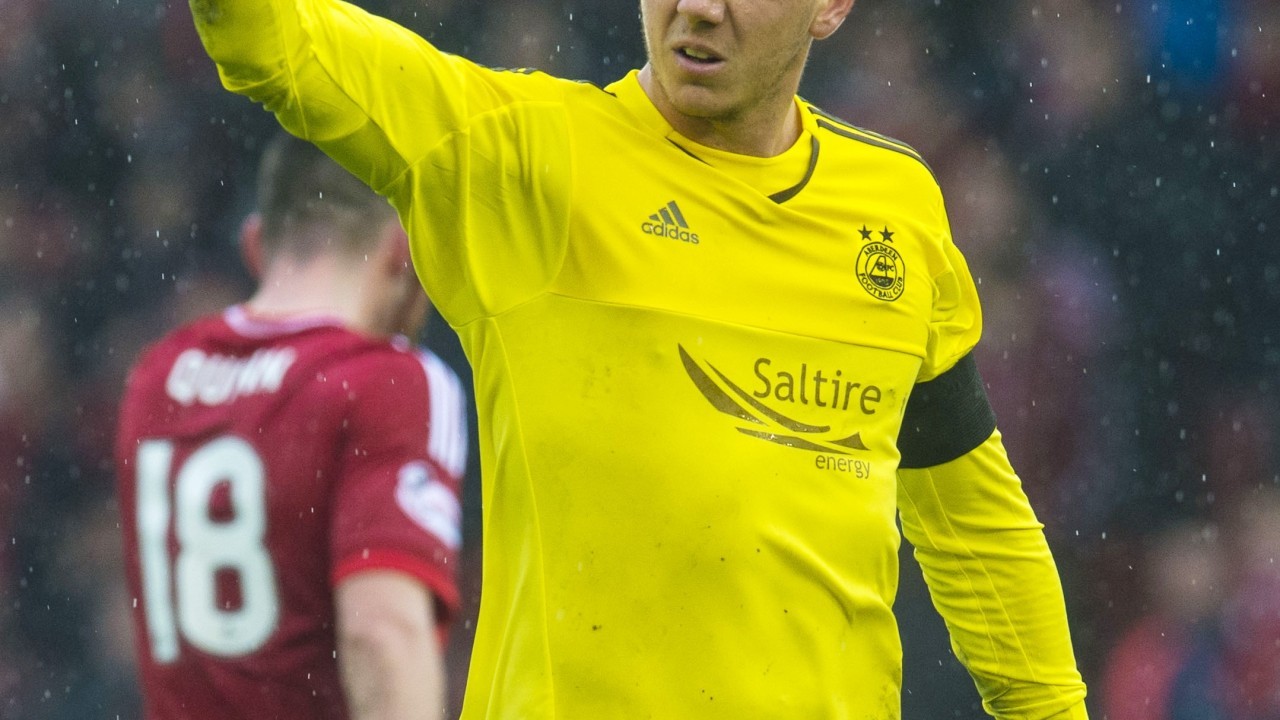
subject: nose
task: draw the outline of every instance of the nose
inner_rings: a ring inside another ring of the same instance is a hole
[[[726,9],[725,0],[678,0],[676,7],[677,12],[695,23],[702,22],[717,24],[723,22]]]

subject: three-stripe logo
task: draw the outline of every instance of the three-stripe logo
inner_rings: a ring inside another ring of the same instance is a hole
[[[688,223],[676,202],[672,200],[651,215],[641,226],[642,233],[674,239],[693,244],[699,244],[699,235],[690,231]]]

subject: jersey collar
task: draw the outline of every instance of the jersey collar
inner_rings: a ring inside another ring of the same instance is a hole
[[[259,338],[291,334],[322,327],[346,328],[343,321],[337,316],[320,313],[276,316],[253,314],[243,303],[226,308],[223,314],[223,321],[234,331],[242,336]]]
[[[807,183],[815,168],[820,148],[816,138],[816,120],[808,105],[797,97],[795,101],[801,120],[801,135],[792,146],[777,156],[764,158],[728,152],[700,144],[682,135],[669,124],[645,92],[638,79],[638,71],[634,70],[607,87],[606,91],[615,96],[639,123],[678,147],[689,155],[732,176],[779,203],[784,202],[799,193]]]

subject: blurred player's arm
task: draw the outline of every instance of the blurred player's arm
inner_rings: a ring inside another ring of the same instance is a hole
[[[335,590],[338,662],[352,720],[417,720],[443,717],[446,698],[441,650],[435,628],[434,601],[428,589],[416,578],[392,570],[370,570],[348,576]]]
[[[904,533],[913,546],[935,605],[947,624],[955,653],[973,677],[989,713],[1001,720],[1085,720],[1085,689],[1074,660],[1059,576],[1040,524],[1007,457],[971,354],[943,375],[914,389],[904,421],[903,466],[899,472],[899,506]]]
[[[445,702],[445,672],[440,639],[460,600],[454,570],[461,537],[459,492],[466,459],[465,393],[455,375],[435,357],[388,351],[331,369],[328,379],[342,389],[348,412],[330,534],[331,575],[337,618],[338,659],[349,706],[357,720],[391,720],[441,717]]]

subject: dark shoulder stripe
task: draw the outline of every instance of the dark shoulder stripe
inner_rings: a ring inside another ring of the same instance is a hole
[[[905,142],[896,139],[852,124],[815,106],[810,104],[809,108],[812,112],[847,131],[866,137],[874,138],[894,146],[906,153],[918,159],[923,160],[922,156],[915,149]]]
[[[878,147],[904,155],[918,162],[936,179],[936,175],[927,162],[913,149],[908,146],[876,134],[861,130],[836,121],[827,120],[825,115],[815,109],[820,116],[817,120],[817,125],[842,137]]]

